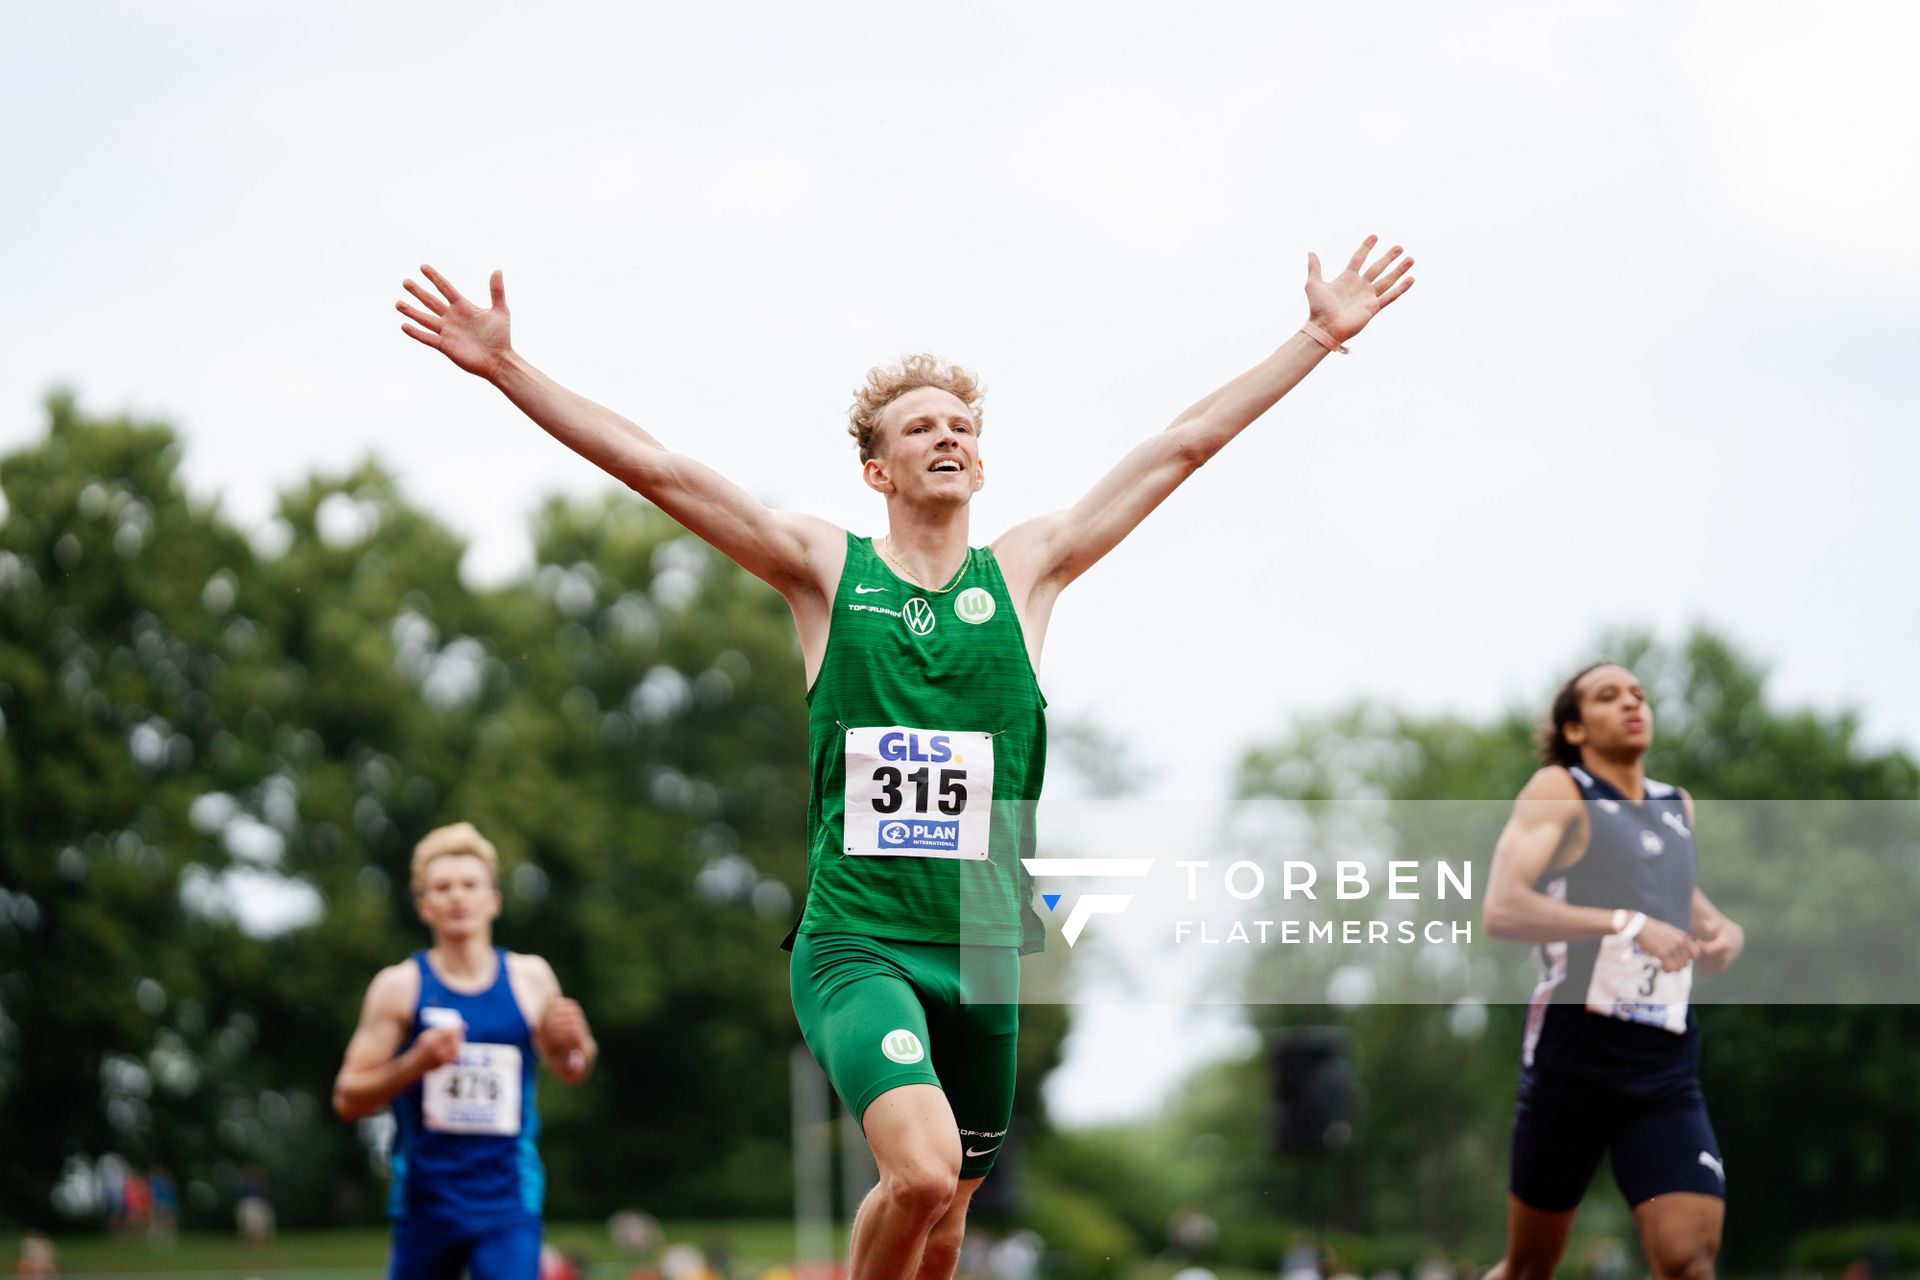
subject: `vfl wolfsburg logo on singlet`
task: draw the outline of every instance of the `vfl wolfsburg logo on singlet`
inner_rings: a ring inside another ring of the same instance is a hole
[[[962,621],[976,625],[984,623],[992,618],[996,610],[996,603],[991,593],[979,586],[963,591],[955,601],[955,613]]]
[[[923,636],[932,632],[936,624],[936,620],[933,608],[925,598],[915,597],[906,602],[902,612],[903,621],[913,634]]]

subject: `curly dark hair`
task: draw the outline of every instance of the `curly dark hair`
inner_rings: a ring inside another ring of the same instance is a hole
[[[1600,661],[1586,666],[1568,678],[1554,696],[1548,722],[1542,725],[1536,736],[1542,765],[1571,767],[1580,763],[1579,748],[1565,739],[1564,730],[1567,725],[1581,720],[1578,689],[1580,681],[1593,671],[1606,666],[1618,665],[1609,661]]]

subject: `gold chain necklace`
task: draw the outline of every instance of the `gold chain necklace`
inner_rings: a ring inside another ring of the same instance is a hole
[[[948,594],[956,587],[962,574],[957,570],[951,583],[943,588],[934,588],[925,583],[902,559],[898,558],[892,546],[890,534],[883,536],[884,548],[879,542],[874,543],[875,549],[889,565],[897,569],[924,591],[934,594]]]

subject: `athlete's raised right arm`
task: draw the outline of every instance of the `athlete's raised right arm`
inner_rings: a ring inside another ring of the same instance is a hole
[[[1483,926],[1490,937],[1536,943],[1592,940],[1617,932],[1616,908],[1574,905],[1540,891],[1536,885],[1574,841],[1582,840],[1586,825],[1584,802],[1577,785],[1565,768],[1553,765],[1539,770],[1522,790],[1496,847],[1483,910]],[[1676,971],[1690,962],[1698,949],[1684,929],[1647,917],[1636,935],[1641,948],[1659,960],[1665,970]]]
[[[490,280],[491,305],[485,309],[464,298],[438,270],[421,266],[432,290],[409,279],[403,285],[420,305],[401,301],[395,306],[408,320],[402,332],[447,356],[459,368],[488,380],[555,439],[641,494],[702,539],[798,604],[796,597],[831,595],[844,557],[845,533],[825,520],[772,509],[704,464],[671,451],[629,419],[556,383],[513,350],[502,272],[495,271]]]
[[[382,970],[369,986],[358,1025],[348,1046],[333,1089],[333,1108],[343,1120],[354,1121],[379,1111],[428,1071],[457,1059],[464,1033],[460,1027],[438,1027],[426,1029],[403,1055],[397,1053],[409,1030],[412,1006],[419,993],[418,972],[410,965],[398,965]]]

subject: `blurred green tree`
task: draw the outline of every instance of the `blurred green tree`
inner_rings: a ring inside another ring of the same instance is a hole
[[[1339,1009],[1317,1004],[1249,1006],[1250,1021],[1266,1038],[1297,1025],[1336,1024],[1349,1034],[1360,1106],[1355,1141],[1343,1151],[1310,1157],[1276,1157],[1266,1128],[1245,1123],[1271,1107],[1266,1063],[1230,1064],[1202,1076],[1187,1101],[1183,1132],[1217,1134],[1223,1151],[1209,1196],[1225,1218],[1252,1218],[1262,1211],[1309,1224],[1419,1237],[1454,1248],[1497,1244],[1504,1215],[1506,1157],[1524,1008],[1498,1002],[1483,1009],[1411,1004]],[[1920,1164],[1900,1156],[1920,1127],[1920,1094],[1898,1083],[1920,1076],[1920,1011],[1910,1004],[1745,1006],[1702,1005],[1705,1053],[1702,1076],[1733,1187],[1725,1256],[1730,1266],[1772,1265],[1799,1231],[1838,1224],[1911,1218],[1920,1204]],[[1659,724],[1649,772],[1687,787],[1702,804],[1702,886],[1738,918],[1754,881],[1818,891],[1823,870],[1839,874],[1841,850],[1825,849],[1826,862],[1714,829],[1712,803],[1757,800],[1913,800],[1920,797],[1920,767],[1904,752],[1868,745],[1855,714],[1780,709],[1768,702],[1765,670],[1722,635],[1701,627],[1674,645],[1631,632],[1604,638],[1594,653],[1631,666],[1650,689]],[[1307,720],[1245,754],[1237,787],[1240,806],[1385,799],[1479,801],[1480,805],[1388,807],[1386,823],[1436,823],[1464,811],[1491,832],[1534,767],[1533,736],[1551,693],[1543,691],[1538,705],[1485,721],[1412,715],[1368,703]],[[1904,937],[1911,900],[1867,900],[1833,905],[1834,916],[1806,927]],[[1590,1198],[1590,1212],[1625,1230],[1624,1209],[1604,1172]],[[1749,934],[1749,953],[1766,947],[1765,931]]]
[[[502,945],[546,955],[589,1013],[603,1046],[603,1067],[582,1090],[542,1090],[551,1211],[571,1217],[638,1203],[663,1215],[780,1212],[789,1201],[787,1053],[796,1038],[779,940],[796,914],[804,880],[805,716],[799,658],[783,602],[649,505],[626,496],[546,504],[534,526],[535,567],[521,580],[483,591],[460,579],[461,540],[408,502],[374,463],[285,492],[271,525],[249,537],[181,486],[179,441],[164,425],[84,418],[69,395],[53,396],[48,436],[0,461],[0,1146],[0,1214],[45,1223],[90,1216],[89,1173],[105,1153],[170,1170],[184,1184],[189,1219],[216,1220],[251,1167],[265,1170],[284,1223],[366,1220],[381,1201],[377,1161],[326,1108],[332,1077],[372,973],[424,943],[406,883],[411,844],[431,826],[465,817],[489,834],[503,853]],[[1041,1073],[1058,1059],[1064,1017],[1033,1019],[1022,1062]],[[1023,1110],[1037,1113],[1037,1076],[1023,1087]]]

